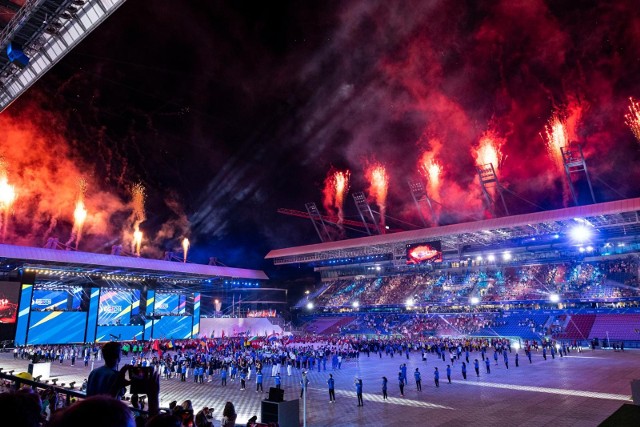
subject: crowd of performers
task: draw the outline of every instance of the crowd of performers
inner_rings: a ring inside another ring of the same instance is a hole
[[[224,387],[234,382],[239,385],[241,390],[246,390],[248,382],[255,378],[255,392],[263,392],[267,382],[273,387],[281,388],[282,376],[299,375],[299,371],[331,371],[340,370],[344,362],[364,357],[384,357],[409,359],[410,355],[420,356],[423,361],[435,358],[449,364],[443,373],[450,383],[453,369],[460,371],[457,375],[467,380],[467,372],[479,376],[481,371],[489,374],[492,364],[503,363],[508,370],[510,361],[516,368],[521,363],[530,363],[534,352],[545,359],[565,356],[573,349],[581,348],[561,342],[549,341],[523,341],[521,345],[524,354],[512,350],[512,344],[508,339],[464,338],[422,338],[410,340],[401,338],[363,339],[345,337],[299,336],[272,340],[261,338],[250,340],[243,338],[208,338],[184,340],[156,340],[149,342],[123,342],[121,364],[153,366],[165,380],[190,381],[200,384],[214,382]],[[78,358],[86,365],[100,358],[99,345],[71,346],[43,345],[20,347],[15,350],[14,357],[74,364]],[[405,364],[401,362],[397,376],[400,393],[404,397],[404,388],[411,376]],[[331,402],[335,400],[334,382],[332,375],[326,380]],[[418,368],[412,375],[418,390],[422,387],[422,374]],[[356,379],[354,386],[361,406],[362,380]],[[382,394],[387,399],[388,378],[381,377]],[[435,368],[433,373],[434,385],[439,386],[440,372]],[[305,384],[300,380],[301,396]]]

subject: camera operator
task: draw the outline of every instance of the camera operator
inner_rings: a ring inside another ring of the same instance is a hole
[[[195,419],[195,423],[196,427],[213,427],[212,417],[213,418],[212,413],[214,409],[212,407],[211,409],[205,406],[202,410],[197,413]]]

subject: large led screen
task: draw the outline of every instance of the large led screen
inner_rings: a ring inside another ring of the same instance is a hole
[[[12,324],[16,322],[20,292],[20,283],[16,282],[0,282],[0,323],[8,323]]]
[[[60,290],[52,290],[34,289],[32,300],[32,309],[37,311],[46,310],[67,310],[67,300],[68,295],[66,291]]]
[[[442,257],[441,242],[437,241],[433,242],[427,242],[407,245],[406,250],[406,254],[407,264],[418,264],[442,262]]]
[[[110,290],[101,290],[98,317],[98,325],[125,325],[130,322],[133,299],[133,295],[131,291]]]
[[[191,338],[192,326],[192,316],[166,316],[154,321],[153,328],[153,338],[158,339],[186,339]]]
[[[87,317],[86,312],[71,312],[55,311],[53,312],[32,312],[31,315],[28,336],[28,344],[55,344],[78,343],[84,342]]]
[[[185,313],[186,305],[186,296],[177,294],[168,294],[156,293],[155,298],[155,302],[154,311],[156,315],[181,315]]]

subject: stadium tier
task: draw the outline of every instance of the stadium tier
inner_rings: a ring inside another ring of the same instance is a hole
[[[277,264],[307,264],[321,277],[316,286],[294,305],[299,314],[303,331],[311,334],[510,337],[529,340],[554,339],[587,341],[594,338],[640,342],[640,325],[634,311],[640,306],[639,270],[640,232],[638,221],[640,199],[625,200],[409,231],[274,250],[266,256]]]

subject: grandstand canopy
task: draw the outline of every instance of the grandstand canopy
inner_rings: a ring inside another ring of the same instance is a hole
[[[59,284],[81,284],[90,281],[105,281],[111,285],[132,282],[152,282],[169,286],[179,284],[196,286],[205,282],[210,283],[233,279],[244,282],[269,279],[263,271],[227,267],[215,266],[112,255],[8,245],[0,245],[0,264],[5,272],[20,270],[35,272],[38,276],[47,277]]]
[[[0,111],[2,111],[23,93],[117,9],[126,0],[42,0],[10,1],[0,1],[0,10],[5,14],[12,14],[12,18],[0,31]]]
[[[441,241],[443,251],[459,251],[465,247],[489,247],[511,242],[520,238],[554,235],[566,235],[576,225],[582,224],[592,228],[597,240],[603,240],[640,235],[640,224],[638,214],[640,210],[640,198],[633,198],[589,205],[476,221],[395,233],[280,249],[270,251],[265,258],[273,260],[276,265],[295,263],[305,263],[330,259],[385,254],[404,256],[407,244],[435,241]]]

